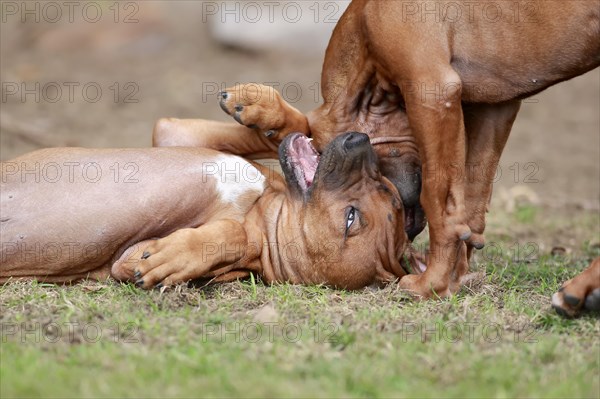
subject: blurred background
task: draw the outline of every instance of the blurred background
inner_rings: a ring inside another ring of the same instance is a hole
[[[228,119],[218,106],[216,93],[223,88],[246,81],[274,85],[287,100],[302,111],[309,111],[320,104],[319,83],[324,51],[332,29],[349,2],[343,1],[144,1],[24,2],[2,1],[0,32],[0,78],[2,85],[0,120],[0,159],[7,160],[34,149],[53,146],[120,147],[150,146],[153,123],[161,117]],[[598,210],[600,202],[600,70],[596,70],[555,87],[524,102],[501,163],[495,197],[499,200],[524,196],[531,202],[560,206],[567,204],[586,209]]]

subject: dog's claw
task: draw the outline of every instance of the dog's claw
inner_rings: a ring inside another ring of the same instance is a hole
[[[150,257],[151,256],[150,252],[146,251],[144,252],[143,253],[141,259],[146,259]]]
[[[468,244],[469,244],[474,248],[478,250],[480,250],[484,248],[485,244],[485,238],[483,234],[480,234],[472,233],[470,238],[468,240]]]
[[[143,279],[140,279],[136,281],[135,284],[135,285],[139,287],[143,285],[144,283]]]
[[[164,287],[163,283],[160,283],[156,285],[155,288],[160,290],[163,286]]]
[[[139,279],[141,276],[141,272],[139,271],[135,271],[134,275],[132,276],[136,279]]]
[[[560,307],[553,304],[552,306],[553,308],[559,316],[566,318],[571,318],[574,317],[570,314],[564,309]]]

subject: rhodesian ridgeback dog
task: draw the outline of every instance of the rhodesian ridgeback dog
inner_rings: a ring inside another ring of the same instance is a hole
[[[12,278],[30,278],[51,282],[69,282],[85,278],[129,280],[144,288],[167,286],[202,277],[212,277],[219,281],[231,280],[255,272],[267,282],[322,284],[351,289],[392,281],[406,274],[399,262],[408,242],[402,226],[403,207],[395,186],[380,173],[376,155],[365,133],[349,133],[337,136],[319,156],[306,136],[298,133],[286,136],[279,147],[279,158],[284,177],[269,169],[236,156],[199,148],[96,149],[60,148],[39,150],[1,164],[1,251],[0,282]],[[410,266],[418,273],[418,262]]]
[[[321,80],[324,103],[306,116],[285,102],[274,89],[258,85],[239,85],[221,93],[221,106],[246,130],[242,132],[232,125],[219,125],[225,134],[221,149],[251,157],[271,152],[288,133],[299,131],[311,136],[318,151],[347,130],[361,131],[369,135],[379,157],[381,172],[397,186],[405,207],[405,229],[411,239],[423,229],[426,215],[430,230],[430,247],[426,272],[407,276],[400,281],[401,286],[424,298],[434,295],[444,298],[457,290],[473,250],[484,247],[485,215],[491,195],[493,177],[522,99],[597,67],[600,63],[600,2],[596,0],[568,1],[537,0],[525,1],[498,1],[482,4],[465,1],[442,1],[354,0],[338,22],[326,51]],[[168,144],[172,132],[178,132],[189,145],[205,146],[207,137],[201,134],[211,123],[204,121],[164,119],[155,127],[155,140]],[[593,281],[593,287],[600,287],[600,281]]]

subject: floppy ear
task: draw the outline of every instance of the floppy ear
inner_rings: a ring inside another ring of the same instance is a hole
[[[389,191],[393,196],[392,204],[396,210],[399,210],[403,208],[402,201],[399,193],[396,187],[392,182],[392,181],[383,175],[381,175],[382,181],[386,186]]]

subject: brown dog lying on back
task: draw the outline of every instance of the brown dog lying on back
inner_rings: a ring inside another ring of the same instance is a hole
[[[67,282],[85,278],[131,280],[143,287],[166,286],[202,277],[214,277],[219,281],[231,280],[255,271],[267,282],[284,282],[328,285],[351,289],[392,281],[406,274],[399,262],[406,248],[407,240],[402,228],[403,208],[396,187],[379,172],[376,156],[365,134],[347,133],[336,138],[320,156],[303,134],[288,135],[279,148],[279,159],[285,177],[236,156],[199,148],[97,149],[61,148],[40,150],[1,164],[1,244],[0,281],[16,278],[31,278],[51,282]]]

